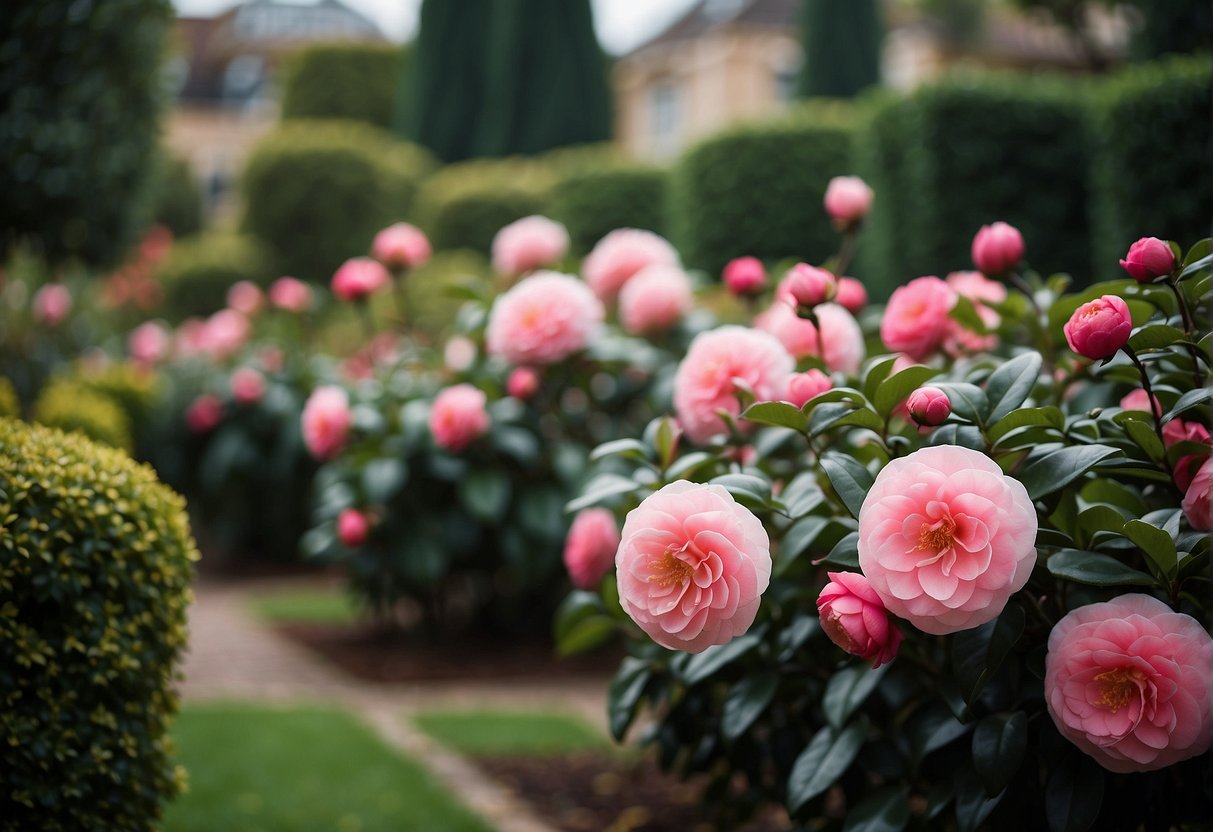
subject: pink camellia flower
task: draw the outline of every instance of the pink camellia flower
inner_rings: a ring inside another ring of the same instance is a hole
[[[906,403],[907,409],[911,417],[919,426],[932,427],[943,424],[951,413],[952,408],[950,400],[944,391],[932,386],[924,386],[918,388],[910,394]]]
[[[874,194],[872,190],[859,176],[836,176],[829,181],[823,202],[827,213],[838,227],[847,228],[863,220],[870,210]]]
[[[137,362],[144,365],[151,365],[159,362],[167,357],[172,347],[172,337],[166,326],[157,321],[147,321],[134,329],[128,337],[127,345],[129,354]]]
[[[1133,326],[1130,312],[1124,300],[1116,295],[1105,295],[1080,306],[1062,328],[1071,349],[1076,353],[1092,360],[1098,360],[1111,357],[1127,343]]]
[[[1174,419],[1162,427],[1162,434],[1165,445],[1168,448],[1180,442],[1190,442],[1210,445],[1210,433],[1207,427],[1199,422]],[[1187,491],[1197,470],[1210,453],[1206,450],[1202,453],[1188,454],[1178,459],[1174,466],[1175,481],[1180,490]]]
[[[785,400],[799,407],[803,407],[806,403],[818,395],[831,389],[833,385],[831,378],[820,370],[814,368],[806,372],[792,375],[788,380]]]
[[[1150,412],[1151,397],[1155,414],[1161,416],[1162,412],[1161,404],[1156,397],[1149,396],[1144,389],[1138,388],[1125,395],[1120,402],[1120,407],[1125,410],[1133,410],[1145,412]]]
[[[529,400],[537,393],[540,385],[540,375],[533,367],[516,367],[507,378],[506,387],[508,395],[520,400]]]
[[[218,360],[225,359],[233,355],[243,347],[251,333],[251,326],[246,316],[232,309],[224,309],[215,313],[208,318],[202,331],[201,342],[202,349]]]
[[[264,300],[264,296],[260,288],[255,284],[247,280],[235,282],[228,290],[226,298],[227,304],[230,308],[247,316],[254,315],[260,310]]]
[[[868,294],[862,282],[852,277],[839,277],[835,302],[854,315],[863,309],[868,304]]]
[[[446,388],[435,397],[430,414],[429,425],[436,443],[439,447],[452,452],[460,452],[488,430],[491,419],[486,409],[487,397],[485,393],[472,385],[465,383]]]
[[[206,322],[198,318],[188,318],[179,324],[174,334],[174,350],[179,357],[186,358],[192,357],[204,352],[206,337]]]
[[[33,300],[33,312],[35,320],[45,325],[53,327],[61,323],[68,315],[72,306],[72,296],[67,287],[59,283],[49,283],[42,286],[35,294]]]
[[[370,522],[365,513],[353,508],[346,508],[341,511],[337,519],[337,534],[343,545],[349,549],[355,549],[363,545],[369,537],[370,527]]]
[[[384,266],[395,271],[414,269],[426,263],[431,257],[431,245],[425,234],[419,229],[408,223],[400,222],[383,229],[375,235],[372,244],[372,257]]]
[[[989,276],[1002,276],[1012,271],[1023,258],[1025,247],[1022,235],[1016,228],[1004,222],[996,222],[990,225],[983,225],[972,240],[971,253],[973,262],[980,271]]]
[[[767,333],[739,326],[725,326],[696,335],[676,372],[673,399],[679,421],[689,439],[702,443],[729,431],[717,411],[723,410],[736,417],[741,409],[738,397],[739,384],[751,390],[758,401],[778,400],[783,397],[788,379],[794,368],[794,361],[777,339]]]
[[[888,609],[926,633],[942,635],[976,627],[999,616],[1011,595],[1026,584],[1036,560],[1037,514],[1023,484],[1005,475],[994,461],[978,451],[958,446],[944,445],[924,448],[887,464],[877,477],[862,506],[859,517],[859,565]]]
[[[851,374],[858,372],[866,353],[862,330],[853,316],[838,304],[822,304],[813,310],[822,331],[819,340],[816,326],[811,321],[799,317],[791,306],[777,300],[771,307],[755,318],[753,326],[775,336],[794,358],[821,357],[829,370]],[[824,345],[824,356],[819,352]]]
[[[231,379],[231,388],[234,399],[239,403],[245,405],[255,404],[263,397],[266,386],[265,380],[261,373],[251,367],[241,367],[234,372]]]
[[[582,274],[586,282],[595,294],[605,302],[612,301],[627,282],[640,271],[649,266],[658,265],[679,266],[680,262],[677,252],[667,240],[650,231],[624,228],[612,231],[602,238],[584,260],[582,266]]]
[[[732,294],[743,297],[753,296],[760,293],[766,284],[767,277],[765,269],[761,261],[754,257],[747,256],[733,259],[725,266],[722,276],[723,282]]]
[[[294,277],[285,276],[277,279],[269,288],[268,296],[271,304],[278,308],[295,313],[300,313],[306,311],[310,308],[312,300],[312,290],[308,284]]]
[[[453,372],[464,372],[468,370],[474,365],[478,352],[476,343],[466,336],[456,335],[449,338],[443,349],[444,366]]]
[[[605,508],[590,508],[579,512],[573,522],[566,539],[563,552],[563,559],[573,585],[579,589],[593,590],[614,564],[615,555],[620,541],[620,534],[613,514]]]
[[[625,330],[632,334],[645,334],[667,330],[679,322],[693,305],[693,292],[690,279],[680,267],[657,265],[643,269],[624,285],[618,296],[618,311],[620,322]]]
[[[866,577],[855,572],[829,572],[830,581],[823,589],[816,602],[822,627],[827,636],[841,649],[864,660],[874,660],[873,669],[891,661],[896,655],[903,637],[902,633],[890,620],[886,608]]]
[[[1184,514],[1192,528],[1199,531],[1213,531],[1213,458],[1206,458],[1187,487],[1181,505]]]
[[[494,301],[486,329],[486,348],[490,355],[499,356],[514,364],[550,364],[561,360],[585,348],[599,331],[605,314],[602,304],[586,285],[572,276],[548,271],[541,271],[528,276]]]
[[[1158,277],[1169,275],[1175,267],[1175,254],[1166,242],[1154,237],[1144,237],[1133,243],[1125,257],[1119,261],[1120,266],[1138,282],[1147,283]]]
[[[880,334],[883,342],[890,350],[906,353],[916,360],[926,360],[941,347],[951,328],[950,310],[956,301],[956,293],[946,282],[934,276],[916,278],[892,293],[881,322]]]
[[[222,418],[223,405],[221,400],[213,394],[204,394],[197,397],[188,407],[185,414],[186,425],[193,433],[200,434],[207,433],[217,427]]]
[[[991,280],[978,271],[961,271],[948,274],[945,281],[958,295],[964,297],[977,306],[1002,303],[1006,301],[1008,294],[1006,287],[1003,283]]]
[[[1047,709],[1060,733],[1106,769],[1119,773],[1153,771],[1199,755],[1209,748],[1213,733],[1210,669],[1213,665],[1213,640],[1197,620],[1175,611],[1149,594],[1133,593],[1077,608],[1062,618],[1050,631],[1046,656],[1044,686]]]
[[[960,296],[970,301],[986,328],[993,330],[999,325],[1001,317],[990,305],[1004,302],[1007,297],[1007,290],[1004,284],[988,279],[979,271],[950,272],[945,282]],[[948,333],[943,344],[944,351],[953,356],[990,351],[998,346],[998,337],[995,333],[984,334],[968,329],[957,320],[950,320]]]
[[[810,309],[833,299],[837,295],[838,283],[837,278],[829,271],[811,266],[805,263],[798,263],[787,273],[781,282],[776,296],[788,300],[792,305],[805,309]]]
[[[542,216],[536,215],[520,219],[503,227],[494,237],[491,248],[493,267],[500,275],[517,276],[541,267],[553,265],[567,254],[570,243],[569,235],[564,225]]]
[[[315,388],[306,402],[301,419],[304,442],[312,456],[324,462],[337,456],[345,446],[352,420],[348,397],[342,388],[330,385]]]
[[[356,257],[348,260],[339,267],[332,278],[331,287],[334,294],[338,299],[348,302],[361,301],[390,283],[390,275],[384,266],[376,260],[365,257]]]
[[[666,648],[698,653],[713,645],[723,644],[744,633],[754,621],[762,594],[768,586],[772,567],[768,536],[760,521],[720,486],[677,481],[648,496],[626,519],[615,560],[621,608],[656,642]]]

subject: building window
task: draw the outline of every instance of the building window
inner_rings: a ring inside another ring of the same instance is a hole
[[[669,81],[662,81],[655,84],[650,90],[650,113],[651,141],[657,154],[668,154],[677,150],[681,131],[682,106],[680,90],[675,84]]]

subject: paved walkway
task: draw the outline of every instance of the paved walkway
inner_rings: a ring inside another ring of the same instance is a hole
[[[382,685],[357,681],[266,626],[249,611],[250,587],[201,583],[195,588],[196,598],[190,613],[191,644],[184,665],[183,700],[188,703],[209,700],[231,700],[273,702],[328,702],[346,707],[370,724],[386,741],[428,767],[434,776],[469,807],[502,832],[554,832],[522,803],[468,761],[429,739],[409,722],[407,714],[430,708],[489,708],[563,711],[577,714],[605,732],[605,682],[601,680],[526,680],[485,683],[481,681]]]

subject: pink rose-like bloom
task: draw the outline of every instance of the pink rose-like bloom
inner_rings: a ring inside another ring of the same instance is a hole
[[[234,399],[241,404],[248,405],[256,403],[263,397],[266,386],[265,380],[261,373],[254,369],[246,367],[241,367],[234,372],[231,379],[231,388]]]
[[[926,447],[903,458],[894,459],[879,473],[862,506],[859,517],[859,565],[888,609],[926,633],[942,635],[976,627],[999,616],[1011,595],[1026,584],[1036,560],[1037,514],[1023,484],[1005,475],[995,462],[980,452],[955,445]]]
[[[639,272],[649,266],[658,265],[679,266],[680,262],[677,252],[667,240],[650,231],[624,228],[611,231],[598,242],[582,264],[582,273],[586,282],[595,294],[606,303],[613,300],[626,283]]]
[[[1175,256],[1171,248],[1166,242],[1154,237],[1144,237],[1133,243],[1125,257],[1119,261],[1120,266],[1139,282],[1149,282],[1158,277],[1169,275],[1175,267]]]
[[[264,300],[264,296],[260,288],[250,281],[242,280],[232,285],[227,292],[227,306],[247,316],[251,316],[257,313],[260,309]]]
[[[556,263],[567,253],[571,241],[564,225],[542,216],[535,215],[520,219],[505,226],[497,232],[492,242],[492,261],[494,269],[500,274],[514,276]]]
[[[881,322],[880,333],[883,343],[892,351],[903,352],[918,360],[925,360],[940,348],[950,331],[951,325],[950,311],[956,300],[956,293],[946,282],[935,276],[918,277],[893,292],[887,305]]]
[[[443,389],[435,398],[430,414],[429,425],[437,445],[447,451],[460,452],[489,429],[490,419],[486,409],[487,397],[485,393],[472,385],[465,383]]]
[[[1213,639],[1193,617],[1175,611],[1152,596],[1134,592],[1072,610],[1054,626],[1049,636],[1044,685],[1047,708],[1059,732],[1104,768],[1119,773],[1158,770],[1203,753],[1209,747],[1213,732],[1210,685],[1213,662]]]
[[[823,304],[813,309],[822,332],[819,340],[816,327],[811,321],[799,317],[791,306],[778,301],[754,319],[754,326],[775,336],[794,358],[820,357],[830,370],[852,374],[857,373],[866,353],[862,330],[853,316],[838,304]],[[824,356],[820,356],[820,349],[824,343]]]
[[[475,362],[477,355],[477,347],[475,342],[465,336],[456,335],[450,338],[444,346],[443,357],[446,368],[454,372],[463,372],[471,368]]]
[[[196,398],[188,407],[185,414],[186,425],[193,433],[200,434],[209,432],[217,426],[222,418],[222,401],[216,396],[212,394],[203,394]]]
[[[540,374],[532,367],[516,367],[507,378],[506,387],[508,395],[523,401],[528,400],[534,396],[538,391],[540,384]]]
[[[868,294],[862,282],[852,277],[844,277],[838,279],[835,302],[852,314],[856,314],[868,304]]]
[[[48,326],[57,326],[66,318],[72,308],[72,296],[67,287],[58,283],[47,283],[36,292],[33,299],[33,311],[35,320]]]
[[[751,296],[760,293],[766,284],[767,277],[765,269],[761,261],[754,257],[747,256],[736,258],[725,266],[722,277],[726,286],[732,294],[739,296]]]
[[[948,274],[945,281],[957,294],[964,297],[977,306],[992,304],[998,304],[1006,301],[1008,294],[1006,287],[1003,283],[991,280],[978,271],[960,271]]]
[[[1019,263],[1024,255],[1025,247],[1022,235],[1016,228],[1004,222],[996,222],[990,225],[983,225],[972,240],[971,253],[973,262],[980,271],[989,276],[1001,276],[1013,270]]]
[[[906,405],[911,418],[920,426],[933,427],[943,424],[950,415],[952,408],[950,400],[944,391],[932,386],[923,386],[912,392],[908,398]]]
[[[185,358],[196,356],[204,351],[206,338],[206,322],[198,318],[189,318],[179,324],[174,334],[174,349],[178,356]]]
[[[294,277],[284,276],[276,280],[270,287],[268,295],[271,304],[278,308],[295,313],[307,311],[310,307],[312,300],[312,290],[308,284]]]
[[[251,334],[251,326],[246,316],[232,309],[223,309],[210,316],[206,321],[201,336],[201,348],[219,360],[229,357],[242,348]]]
[[[626,519],[615,560],[621,607],[654,641],[666,648],[698,653],[713,645],[723,644],[744,633],[754,621],[762,595],[769,583],[772,566],[768,536],[760,521],[720,486],[677,481],[648,496]]]
[[[1209,446],[1211,437],[1208,428],[1198,422],[1174,419],[1163,426],[1162,434],[1165,445],[1168,448],[1180,442],[1194,442]],[[1198,469],[1210,452],[1206,451],[1202,453],[1188,454],[1178,459],[1174,466],[1175,482],[1181,490],[1187,491]]]
[[[831,378],[820,370],[814,368],[802,373],[793,374],[788,380],[785,400],[798,407],[802,407],[809,401],[818,395],[831,389],[833,385]]]
[[[1133,326],[1130,312],[1124,300],[1116,295],[1105,295],[1080,306],[1065,325],[1063,330],[1070,348],[1076,353],[1092,360],[1098,360],[1111,357],[1127,343]]]
[[[1181,505],[1184,514],[1192,528],[1199,531],[1213,531],[1213,458],[1206,458],[1193,477],[1185,492]]]
[[[350,429],[352,418],[347,394],[342,388],[330,385],[317,387],[308,398],[301,416],[303,439],[310,453],[316,458],[323,461],[336,457],[344,447]]]
[[[865,218],[870,210],[874,194],[872,190],[859,176],[836,176],[829,181],[823,202],[825,209],[833,221],[841,227],[847,227]]]
[[[830,581],[823,589],[816,601],[822,628],[829,638],[841,649],[864,660],[874,661],[873,669],[891,661],[895,657],[903,637],[899,629],[891,623],[886,608],[866,577],[855,572],[829,572]]]
[[[1120,407],[1125,410],[1134,410],[1150,413],[1150,408],[1151,398],[1144,389],[1138,388],[1123,397],[1120,402]],[[1153,396],[1153,408],[1155,413],[1160,416],[1162,415],[1161,403]]]
[[[564,563],[574,586],[583,590],[593,590],[613,565],[615,556],[620,540],[620,534],[613,514],[605,508],[590,508],[579,512],[573,522],[566,539],[563,554]]]
[[[376,234],[372,243],[372,256],[385,267],[395,270],[413,269],[425,264],[431,257],[431,245],[426,236],[421,230],[410,224],[402,222],[391,225]]]
[[[838,287],[837,277],[829,271],[811,266],[805,263],[798,263],[786,274],[779,287],[777,296],[788,300],[795,306],[811,308],[831,300],[836,296]]]
[[[686,434],[692,441],[701,443],[728,432],[728,428],[716,411],[723,410],[736,417],[741,410],[737,395],[739,381],[750,388],[758,401],[778,400],[783,398],[788,379],[794,368],[794,361],[778,340],[768,333],[739,326],[725,326],[696,335],[675,374],[673,399],[678,418]]]
[[[172,340],[171,335],[167,327],[157,321],[147,321],[134,329],[128,337],[128,351],[132,358],[141,364],[148,365],[154,364],[166,358],[172,348]]]
[[[690,279],[680,267],[659,265],[647,267],[633,277],[620,291],[618,313],[623,328],[631,334],[644,334],[666,330],[678,323],[693,305],[693,292]]]
[[[514,364],[550,364],[561,360],[585,348],[600,329],[605,313],[601,303],[584,283],[569,275],[543,270],[529,276],[494,300],[486,330],[486,347],[490,355],[499,356]]]
[[[381,263],[373,259],[365,257],[356,257],[348,260],[339,267],[332,278],[331,287],[334,294],[338,299],[348,302],[360,301],[390,283],[390,275]]]
[[[359,547],[365,543],[369,536],[370,524],[368,517],[358,509],[346,508],[340,512],[337,521],[337,531],[339,539],[346,548],[353,549]]]

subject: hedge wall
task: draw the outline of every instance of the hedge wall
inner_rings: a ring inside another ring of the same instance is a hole
[[[221,231],[209,231],[182,239],[173,245],[169,255],[156,271],[164,291],[165,299],[163,314],[174,321],[197,315],[207,315],[225,307],[228,289],[237,281],[248,280],[263,286],[280,274],[271,269],[271,256],[264,245],[254,237]]]
[[[925,262],[915,262],[912,258],[910,239],[911,228],[906,218],[918,210],[918,201],[910,187],[904,139],[910,106],[905,99],[886,94],[868,96],[863,106],[864,118],[855,135],[854,155],[856,172],[874,189],[876,195],[869,215],[862,229],[855,262],[851,271],[864,282],[870,294],[877,299],[886,298],[894,288],[912,277],[930,273],[933,267]]]
[[[809,104],[780,121],[737,128],[709,138],[686,152],[674,170],[671,185],[672,233],[688,265],[717,273],[735,256],[751,255],[766,259],[797,257],[819,262],[836,250],[837,238],[821,203],[829,178],[850,172],[851,110],[844,105]]]
[[[403,82],[408,63],[406,49],[397,46],[376,44],[334,43],[315,45],[298,51],[288,59],[283,75],[281,114],[282,119],[346,119],[365,122],[386,129],[391,129],[398,89]]]
[[[152,188],[151,221],[166,226],[175,236],[180,237],[196,233],[203,228],[202,187],[188,161],[162,152],[156,162]]]
[[[552,189],[551,216],[564,224],[569,231],[573,254],[580,256],[587,254],[597,242],[611,230],[627,227],[651,230],[663,235],[668,232],[668,207],[669,173],[659,168],[630,164],[615,164],[599,168],[575,171],[561,178]]]

